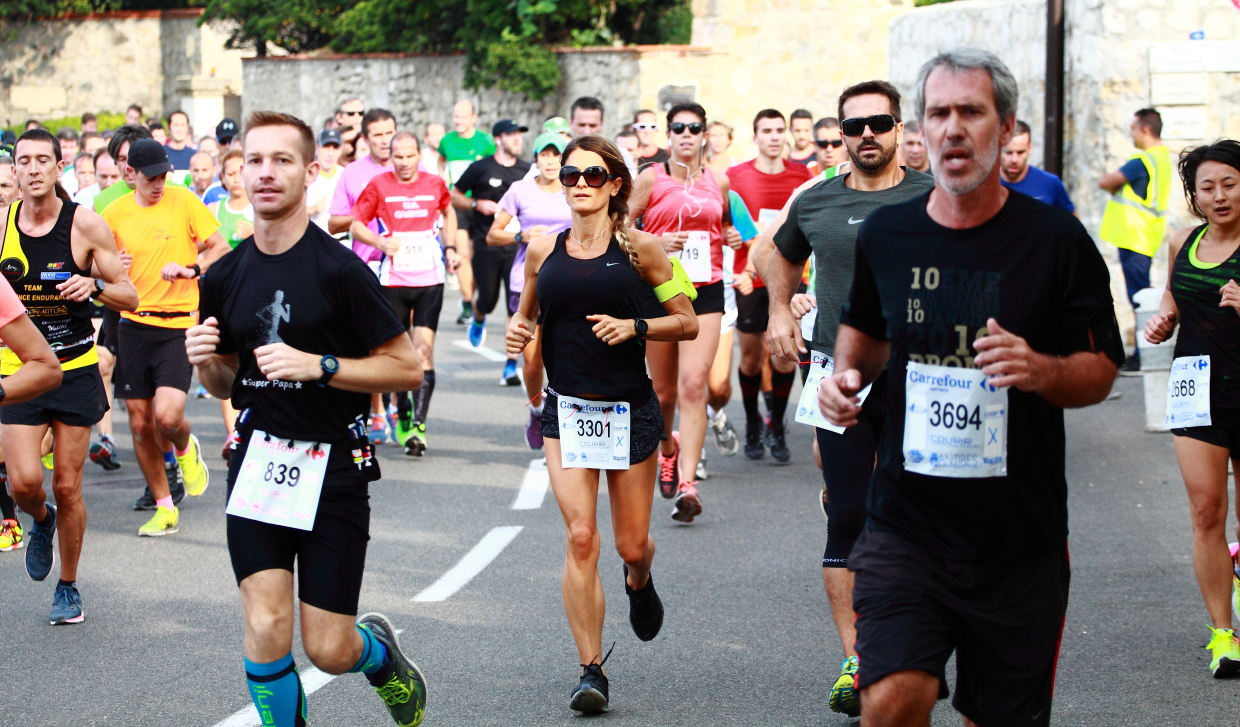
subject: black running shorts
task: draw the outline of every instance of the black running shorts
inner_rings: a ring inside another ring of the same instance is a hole
[[[757,287],[748,296],[736,291],[737,319],[735,326],[737,330],[743,333],[760,334],[767,330],[769,318],[769,296],[766,287]]]
[[[40,426],[49,424],[54,420],[69,426],[80,427],[90,427],[99,422],[109,408],[105,390],[97,364],[92,364],[64,372],[60,386],[27,402],[0,407],[0,423],[8,425]]]
[[[704,285],[697,288],[697,297],[693,302],[693,308],[696,315],[701,315],[711,313],[723,313],[725,309],[724,282],[721,280],[714,283]]]
[[[1186,428],[1176,428],[1171,430],[1172,434],[1179,437],[1185,437],[1203,442],[1227,449],[1232,459],[1240,459],[1240,411],[1233,409],[1225,409],[1218,407],[1211,407],[1211,425]]]
[[[501,299],[500,292],[501,284],[505,292],[503,299],[507,314],[511,315],[514,311],[509,309],[511,292],[510,283],[510,273],[516,257],[517,245],[511,245],[500,247],[487,247],[480,249],[475,249],[471,265],[474,277],[476,293],[475,310],[485,315],[490,314]]]
[[[667,440],[664,420],[657,396],[652,390],[648,395],[644,395],[645,402],[631,401],[630,426],[630,464],[639,463],[644,461],[654,453],[660,442]],[[544,438],[559,439],[558,395],[548,392],[544,398],[543,411],[541,421],[541,431]]]
[[[119,336],[116,365],[113,376],[116,399],[148,399],[153,397],[157,387],[171,387],[187,393],[191,384],[193,367],[188,361],[185,345],[186,329],[163,328],[138,323],[125,319],[118,326]]]
[[[1069,590],[1070,570],[1066,543],[1051,551],[1010,559],[960,561],[943,559],[892,533],[877,531],[871,525],[865,529],[850,555],[849,568],[855,572],[854,601],[859,662],[857,685],[862,689],[893,673],[910,670],[926,671],[940,680],[940,699],[948,696],[944,667],[954,650],[958,667],[953,707],[977,724],[1040,727],[1049,725],[1056,667]]]
[[[398,319],[408,327],[412,319],[412,327],[424,327],[436,332],[443,303],[444,284],[416,287],[384,287],[384,293]]]
[[[97,333],[96,344],[105,348],[115,356],[117,352],[119,335],[118,332],[118,327],[120,316],[118,312],[105,308],[103,312],[101,325]]]

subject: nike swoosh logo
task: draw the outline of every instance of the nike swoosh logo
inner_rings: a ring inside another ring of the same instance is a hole
[[[620,264],[617,262],[612,262],[614,263],[609,263],[605,265],[609,267],[612,266]]]
[[[854,225],[859,224],[864,221],[865,218],[860,219],[858,220],[854,220],[851,216],[848,220],[848,224],[850,225]]]

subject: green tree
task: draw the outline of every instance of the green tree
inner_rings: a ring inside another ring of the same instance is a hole
[[[356,0],[208,0],[199,24],[215,21],[231,21],[236,24],[226,43],[228,48],[254,49],[258,56],[266,56],[269,42],[292,53],[301,53],[324,47],[334,38],[342,14],[356,4]]]
[[[122,5],[121,0],[0,0],[0,17],[9,20],[31,20],[39,18],[54,18],[70,13],[85,13],[119,9]]]

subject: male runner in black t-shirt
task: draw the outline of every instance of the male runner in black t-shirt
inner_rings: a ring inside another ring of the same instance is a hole
[[[255,213],[254,233],[201,278],[200,323],[187,331],[186,349],[203,385],[218,398],[230,398],[240,412],[229,466],[228,547],[241,593],[246,625],[245,657],[250,693],[266,724],[291,727],[305,725],[305,700],[291,653],[293,633],[293,566],[297,563],[303,645],[313,664],[326,673],[363,672],[400,726],[420,725],[425,707],[425,683],[416,666],[402,654],[393,625],[381,614],[365,614],[355,625],[369,526],[368,482],[379,478],[378,464],[371,458],[365,425],[370,393],[417,389],[422,377],[418,356],[367,265],[308,220],[304,191],[318,173],[313,132],[304,122],[285,114],[258,111],[246,121],[243,180]]]
[[[1055,663],[1068,596],[1067,517],[1063,408],[1091,405],[1106,397],[1123,357],[1105,264],[1085,229],[1070,214],[1001,187],[998,152],[1012,137],[1018,86],[1001,60],[982,50],[958,49],[935,57],[921,69],[916,104],[936,177],[935,190],[868,215],[860,229],[852,294],[844,309],[835,349],[837,367],[818,390],[822,413],[838,427],[858,424],[858,391],[889,366],[888,417],[878,448],[878,464],[869,493],[867,526],[851,552],[863,720],[876,724],[927,724],[937,696],[947,696],[943,669],[953,650],[958,655],[955,705],[969,725],[1049,725]]]
[[[509,289],[511,268],[517,252],[518,244],[496,247],[487,245],[486,236],[490,229],[500,200],[513,183],[525,177],[531,165],[519,159],[522,148],[522,134],[529,129],[511,120],[505,119],[494,124],[492,131],[497,146],[495,154],[474,162],[462,174],[451,191],[452,203],[458,209],[470,211],[470,233],[473,249],[472,269],[475,281],[475,297],[472,320],[468,332],[470,343],[477,348],[486,341],[485,318],[494,308],[498,300],[501,282],[505,291],[505,309],[509,317],[514,312],[509,306],[511,296]],[[521,384],[516,374],[516,359],[510,356],[501,379],[502,384],[513,386]]]

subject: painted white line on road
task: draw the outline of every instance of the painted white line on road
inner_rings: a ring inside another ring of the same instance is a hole
[[[519,526],[500,526],[492,529],[484,538],[451,569],[433,584],[410,600],[416,602],[437,602],[447,599],[465,585],[499,555],[523,528]]]
[[[213,727],[261,727],[262,722],[255,707],[252,703],[228,718],[218,723]],[[310,667],[304,671],[299,671],[304,693],[308,696],[329,683],[338,676],[325,673],[314,667]],[[403,633],[404,629],[398,629],[397,634]]]
[[[540,509],[549,486],[549,476],[545,458],[532,460],[525,475],[524,480],[512,509],[519,510]]]
[[[456,340],[452,343],[459,347],[477,354],[491,361],[499,362],[503,362],[508,360],[506,356],[502,353],[494,350],[485,346],[477,347],[472,346],[468,340]]]

